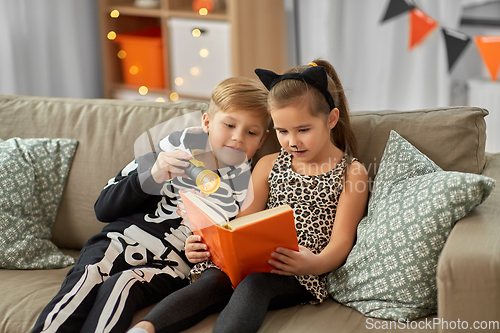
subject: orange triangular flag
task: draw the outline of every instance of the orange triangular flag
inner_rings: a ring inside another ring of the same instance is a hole
[[[419,44],[436,28],[438,24],[435,20],[428,16],[419,9],[416,8],[410,11],[410,34],[409,49],[411,50]]]
[[[500,66],[500,36],[475,36],[475,41],[477,45],[484,62],[488,68],[492,81],[496,81],[496,80]]]

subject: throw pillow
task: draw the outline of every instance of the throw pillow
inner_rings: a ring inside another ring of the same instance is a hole
[[[391,131],[374,183],[373,191],[369,203],[367,216],[363,218],[358,227],[357,241],[344,265],[328,275],[328,291],[333,298],[344,305],[354,308],[366,316],[392,320],[413,320],[437,312],[437,299],[436,272],[438,257],[455,223],[487,198],[495,184],[495,180],[481,175],[444,171],[428,158],[395,132]]]
[[[63,190],[70,167],[78,144],[77,140],[65,139],[28,139],[12,138],[5,141],[0,142],[0,267],[8,269],[38,269],[61,268],[73,264],[74,260],[71,256],[65,255],[51,241],[51,231],[54,224]]]

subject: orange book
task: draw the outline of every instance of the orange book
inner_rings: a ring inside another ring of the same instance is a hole
[[[298,244],[295,226],[293,211],[289,205],[284,205],[245,216],[229,221],[224,211],[215,204],[191,192],[181,193],[182,200],[192,229],[194,233],[202,236],[204,242],[208,245],[212,262],[228,275],[234,288],[249,274],[256,272],[270,272],[274,267],[268,264],[268,260],[273,258],[269,255],[278,247],[283,247],[298,251]]]

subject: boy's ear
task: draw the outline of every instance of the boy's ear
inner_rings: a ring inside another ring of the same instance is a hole
[[[262,137],[258,147],[257,149],[260,149],[266,140],[269,134],[269,130],[266,130],[266,131]]]
[[[202,128],[204,132],[208,134],[209,132],[209,126],[210,118],[208,113],[204,113],[202,116]]]
[[[333,129],[336,125],[339,119],[339,112],[338,108],[335,108],[331,110],[331,111],[328,118],[328,124],[330,129]]]

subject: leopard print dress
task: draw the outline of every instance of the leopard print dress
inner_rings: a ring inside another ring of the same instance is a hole
[[[343,189],[344,179],[348,163],[353,161],[344,156],[336,166],[328,172],[317,175],[304,175],[294,172],[291,167],[292,155],[286,151],[282,149],[271,171],[268,179],[270,190],[267,208],[271,208],[288,203],[294,211],[295,222],[299,244],[318,254],[329,244],[339,198]],[[316,297],[317,301],[312,303],[322,303],[328,296],[326,285],[328,273],[319,276],[313,275],[296,276],[299,282]]]
[[[341,160],[332,170],[320,175],[302,175],[293,171],[291,167],[291,154],[282,149],[273,166],[268,179],[270,190],[267,208],[271,208],[288,203],[293,208],[299,245],[306,247],[316,254],[320,253],[329,243],[333,227],[338,201],[343,188],[343,180],[348,163],[353,162],[344,156]],[[316,297],[316,301],[309,302],[315,304],[322,303],[328,296],[326,285],[328,273],[318,276],[314,275],[296,276],[299,282]],[[190,272],[190,281],[196,280],[204,270],[212,267],[219,268],[209,260],[208,260],[195,265]]]

